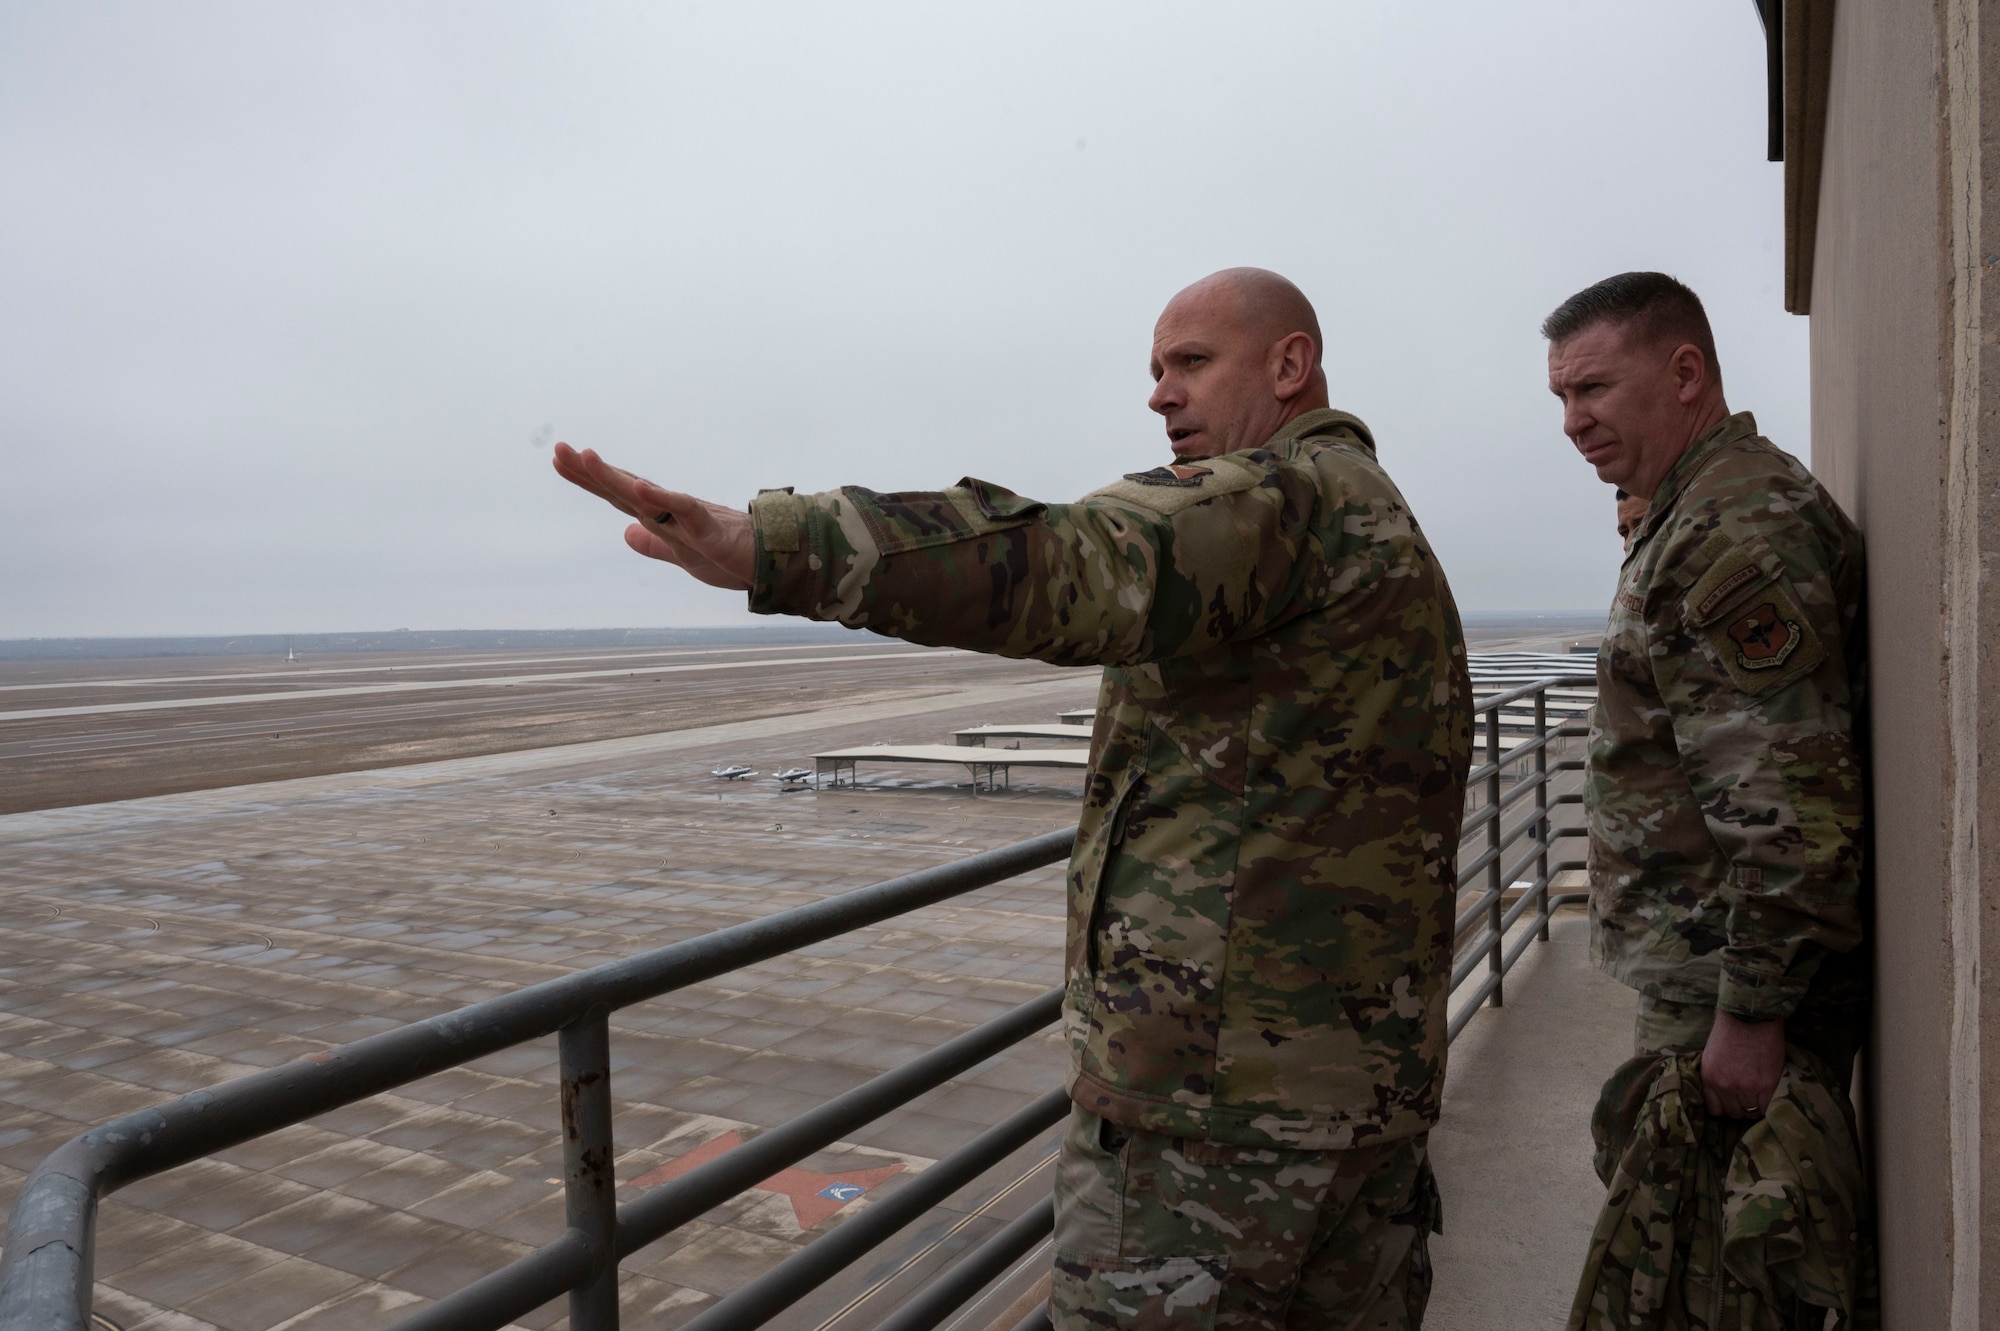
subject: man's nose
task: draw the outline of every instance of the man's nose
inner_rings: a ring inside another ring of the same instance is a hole
[[[1183,405],[1184,401],[1171,376],[1163,376],[1157,383],[1148,400],[1148,405],[1151,410],[1163,415]]]
[[[1566,436],[1574,440],[1594,423],[1594,418],[1578,403],[1572,401],[1565,403],[1563,430]]]

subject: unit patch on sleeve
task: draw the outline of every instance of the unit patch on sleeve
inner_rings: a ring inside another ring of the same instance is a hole
[[[1728,626],[1728,635],[1737,643],[1736,662],[1743,669],[1761,670],[1781,667],[1797,648],[1801,639],[1801,627],[1797,622],[1781,619],[1774,601],[1765,601]]]
[[[1087,495],[1085,501],[1109,501],[1133,506],[1164,517],[1172,517],[1186,510],[1254,488],[1269,475],[1269,465],[1246,460],[1250,454],[1210,459],[1201,464],[1175,463],[1126,474],[1122,478]]]
[[[1780,580],[1759,591],[1704,632],[1706,643],[1739,691],[1761,695],[1812,672],[1826,659],[1824,650],[1790,590]]]

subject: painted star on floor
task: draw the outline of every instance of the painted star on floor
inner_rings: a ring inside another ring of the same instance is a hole
[[[753,1186],[757,1189],[777,1193],[790,1199],[800,1230],[809,1230],[906,1167],[900,1162],[877,1168],[826,1173],[794,1167],[788,1168]],[[620,1185],[625,1187],[648,1188],[670,1181],[742,1145],[741,1133],[731,1130]]]

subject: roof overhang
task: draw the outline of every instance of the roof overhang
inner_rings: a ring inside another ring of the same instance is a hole
[[[1753,0],[1765,28],[1767,56],[1768,122],[1767,151],[1771,160],[1784,162],[1785,309],[1796,314],[1809,314],[1827,105],[1829,93],[1834,0]]]

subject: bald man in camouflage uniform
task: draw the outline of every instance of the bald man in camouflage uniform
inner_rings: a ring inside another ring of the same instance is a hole
[[[1470,750],[1469,687],[1459,622],[1442,572],[1359,419],[1327,408],[1316,318],[1290,282],[1256,270],[1230,270],[1180,293],[1159,320],[1151,368],[1176,462],[1131,473],[1075,503],[1043,504],[974,478],[935,492],[765,492],[741,515],[656,488],[563,447],[558,470],[642,520],[627,533],[634,547],[749,592],[751,609],[839,622],[922,643],[1105,668],[1077,845],[1069,868],[1066,1019],[1074,1112],[1059,1167],[1053,1314],[1058,1327],[1417,1328],[1430,1285],[1426,1242],[1439,1210],[1424,1144],[1439,1111],[1458,837]]]
[[[1868,963],[1864,948],[1865,744],[1864,568],[1861,534],[1803,465],[1759,435],[1752,416],[1728,411],[1706,316],[1693,292],[1661,273],[1625,273],[1576,294],[1546,320],[1551,388],[1565,403],[1565,431],[1601,478],[1650,503],[1632,533],[1598,663],[1599,691],[1585,776],[1594,954],[1602,968],[1640,992],[1635,1052],[1698,1051],[1703,1108],[1732,1127],[1718,1139],[1724,1152],[1768,1106],[1792,1044],[1823,1060],[1837,1093],[1845,1089],[1866,1018]]]

